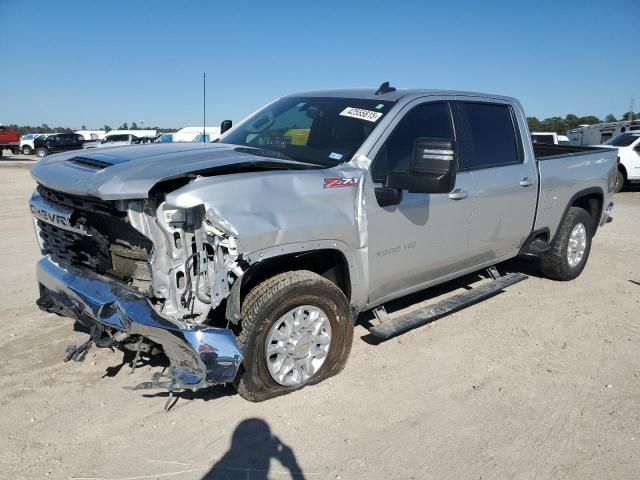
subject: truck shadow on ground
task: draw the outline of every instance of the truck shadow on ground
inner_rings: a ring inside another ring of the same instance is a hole
[[[441,296],[447,296],[460,289],[471,290],[474,284],[490,278],[489,274],[484,270],[475,272],[439,285],[437,285],[384,304],[385,310],[390,314],[406,309],[414,305],[427,302],[436,303]],[[540,269],[538,258],[533,256],[521,256],[496,265],[497,270],[503,275],[516,272],[524,274],[531,277],[542,278],[543,274]],[[375,316],[371,310],[360,314],[356,323],[364,326],[367,330],[373,326],[375,321]],[[368,333],[360,337],[365,343],[372,345],[378,345],[386,341]],[[447,316],[435,318],[426,324],[431,323]],[[499,295],[507,290],[501,290]]]
[[[286,478],[282,474],[289,474],[291,478],[298,480],[305,478],[292,449],[272,433],[267,423],[261,419],[251,418],[243,421],[238,425],[233,433],[231,447],[209,471],[204,476],[201,480],[265,480],[269,478],[271,459],[276,459],[287,471],[278,471],[278,478]]]

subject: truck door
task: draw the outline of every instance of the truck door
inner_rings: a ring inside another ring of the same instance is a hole
[[[379,302],[420,289],[424,284],[463,268],[466,263],[470,219],[473,196],[471,174],[467,172],[458,172],[453,194],[431,194],[402,192],[402,199],[398,205],[380,207],[373,188],[366,189],[366,203],[368,224],[370,303]],[[381,186],[390,171],[408,171],[416,139],[425,137],[455,140],[455,135],[449,103],[418,100],[409,104],[389,128],[390,134],[378,144],[371,170],[374,185]]]
[[[464,170],[471,173],[474,187],[474,207],[470,224],[469,257],[478,265],[494,260],[499,260],[515,255],[531,232],[536,208],[538,183],[537,166],[529,148],[525,152],[521,132],[526,132],[525,128],[513,107],[509,103],[457,102],[454,106],[456,124],[461,129],[460,156]]]

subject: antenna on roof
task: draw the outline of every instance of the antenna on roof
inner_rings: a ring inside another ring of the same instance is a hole
[[[391,87],[389,82],[387,81],[388,82],[383,82],[375,93],[375,95],[380,95],[393,92],[396,91],[396,87]]]
[[[206,72],[203,72],[203,131],[202,142],[206,142]]]

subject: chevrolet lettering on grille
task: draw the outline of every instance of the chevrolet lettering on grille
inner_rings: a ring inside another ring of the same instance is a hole
[[[30,200],[30,209],[33,216],[37,219],[62,229],[85,235],[89,235],[87,228],[81,224],[73,224],[71,218],[73,211],[72,209],[52,204],[46,201],[35,191]]]

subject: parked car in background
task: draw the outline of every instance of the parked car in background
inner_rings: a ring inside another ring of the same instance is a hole
[[[75,133],[83,136],[83,138],[87,141],[92,141],[101,140],[106,136],[107,132],[103,130],[79,130],[81,131],[76,131]]]
[[[560,135],[554,132],[531,132],[531,140],[533,144],[570,144],[569,138],[564,135]]]
[[[2,156],[4,149],[9,149],[14,154],[18,154],[20,151],[20,136],[18,132],[12,130],[5,126],[0,125],[0,156]]]
[[[358,312],[373,310],[370,334],[385,339],[474,303],[526,278],[521,272],[500,275],[494,265],[522,254],[539,256],[542,274],[555,280],[572,280],[581,274],[589,257],[592,237],[610,218],[616,173],[615,154],[611,149],[531,143],[523,107],[513,98],[475,93],[432,90],[397,90],[384,83],[380,88],[320,91],[283,97],[269,104],[221,137],[219,142],[122,147],[107,156],[88,151],[81,159],[69,153],[38,162],[30,171],[38,185],[30,201],[42,255],[37,267],[39,308],[80,321],[92,334],[85,346],[69,350],[69,357],[82,356],[91,344],[134,350],[162,348],[172,364],[164,373],[135,388],[196,389],[233,381],[242,397],[257,402],[317,383],[341,371],[350,353]],[[430,306],[416,305],[407,313],[391,318],[382,304],[487,267],[493,281]]]
[[[43,136],[39,136],[34,139],[34,146],[36,155],[41,158],[52,153],[62,152],[72,150],[82,149],[85,142],[83,136],[75,133],[61,133],[57,134],[52,134],[45,137]]]
[[[89,142],[85,143],[84,148],[87,149],[99,147],[110,147],[126,145],[130,145],[151,143],[156,139],[148,137],[139,137],[135,135],[127,134],[116,134],[114,135],[106,135],[101,141]]]
[[[616,148],[618,152],[617,165],[617,175],[615,188],[615,192],[619,192],[626,182],[640,181],[640,131],[630,131],[632,132],[620,133],[603,144],[602,147]]]

